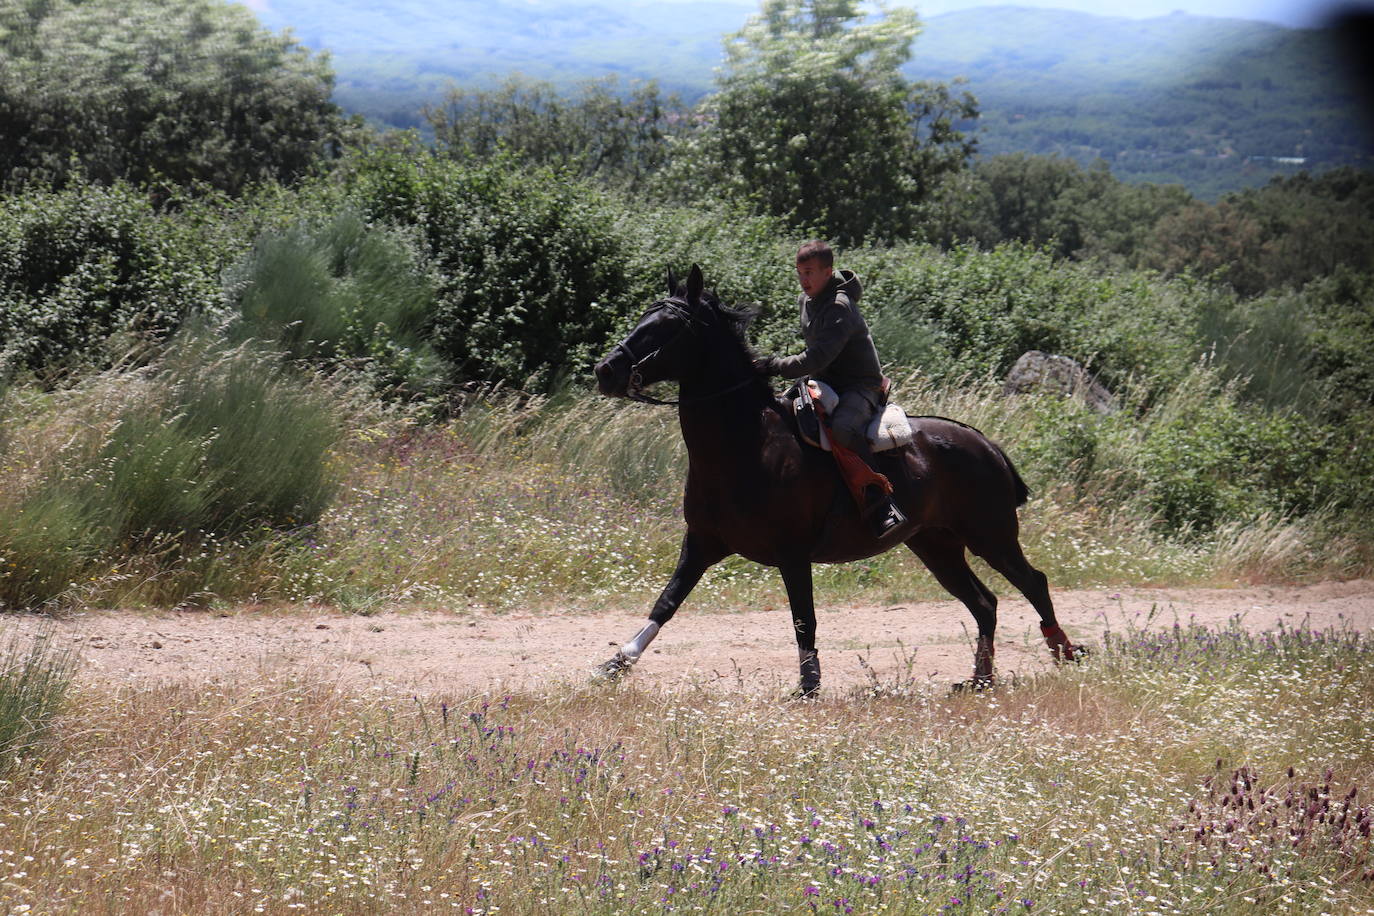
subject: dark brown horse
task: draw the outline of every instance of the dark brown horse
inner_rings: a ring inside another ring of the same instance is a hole
[[[980,556],[1024,594],[1040,615],[1042,633],[1056,660],[1075,659],[1081,652],[1057,624],[1045,576],[1027,562],[1019,545],[1017,508],[1027,500],[1028,490],[1004,452],[975,429],[944,418],[912,417],[913,443],[874,459],[894,485],[894,497],[909,521],[878,541],[859,513],[839,475],[832,455],[802,443],[789,407],[754,369],[744,332],[751,314],[721,305],[713,294],[705,291],[701,270],[694,265],[684,286],[669,278],[668,297],[651,305],[635,329],[594,368],[602,394],[643,399],[642,387],[664,380],[678,381],[680,427],[690,458],[683,505],[687,528],[676,569],[651,611],[648,624],[598,670],[612,678],[626,673],[673,615],[708,568],[733,553],[780,570],[787,591],[800,658],[800,696],[813,696],[820,686],[811,564],[856,561],[904,543],[973,615],[978,631],[972,684],[992,684],[997,598],[970,570],[964,551]]]

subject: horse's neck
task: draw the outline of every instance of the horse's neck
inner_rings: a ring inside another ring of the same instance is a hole
[[[747,355],[743,350],[721,347],[713,349],[699,371],[682,380],[680,387],[682,405],[679,410],[681,430],[691,459],[714,467],[738,469],[759,464],[761,460],[764,412],[772,396],[765,394],[763,385],[755,382],[754,371]]]

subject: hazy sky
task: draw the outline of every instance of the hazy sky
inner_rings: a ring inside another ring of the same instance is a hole
[[[1261,20],[1293,26],[1319,26],[1332,11],[1343,6],[1355,6],[1366,12],[1374,11],[1374,0],[1235,0],[889,0],[894,3],[913,7],[923,16],[931,16],[950,11],[972,7],[1006,5],[1044,7],[1076,10],[1089,13],[1136,18],[1146,18],[1165,15],[1178,9],[1196,15]],[[757,8],[759,0],[720,0],[747,8]],[[606,0],[606,5],[613,6],[615,0]]]
[[[1335,10],[1355,8],[1367,13],[1374,13],[1374,0],[888,0],[892,3],[914,7],[920,15],[927,17],[970,7],[1007,5],[1068,9],[1097,14],[1135,18],[1153,18],[1178,10],[1197,15],[1269,21],[1291,26],[1321,26]],[[759,0],[714,0],[746,9],[758,9]],[[238,0],[251,8],[261,11],[271,5],[271,0]],[[592,0],[613,8],[618,0]],[[658,2],[689,2],[689,0],[658,0]],[[541,0],[557,4],[560,0]]]
[[[1342,5],[1335,0],[1220,0],[1012,0],[1011,5],[1062,8],[1098,14],[1138,18],[1161,16],[1177,10],[1197,15],[1261,20],[1291,25],[1318,25],[1335,9]],[[903,5],[910,5],[926,16],[968,7],[996,5],[985,0],[903,0]],[[1357,4],[1368,12],[1371,6],[1370,0]]]

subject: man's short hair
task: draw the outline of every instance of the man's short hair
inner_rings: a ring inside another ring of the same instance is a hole
[[[833,267],[834,257],[832,249],[825,241],[815,240],[807,242],[800,247],[796,256],[796,263],[800,263],[818,258],[824,267]]]

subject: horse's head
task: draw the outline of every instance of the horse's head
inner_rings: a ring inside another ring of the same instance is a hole
[[[711,305],[703,300],[704,279],[699,266],[693,265],[685,284],[678,284],[672,273],[668,273],[668,296],[652,304],[645,312],[634,329],[594,367],[601,394],[619,397],[637,397],[644,387],[660,381],[681,380],[699,362],[702,343],[700,333],[713,317]]]

